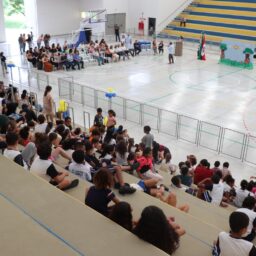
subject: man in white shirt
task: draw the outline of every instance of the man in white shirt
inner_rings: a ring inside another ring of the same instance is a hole
[[[256,256],[256,249],[252,243],[242,239],[243,234],[245,234],[247,230],[247,228],[249,224],[249,219],[247,215],[241,212],[233,212],[230,216],[229,220],[231,232],[230,233],[222,232],[219,234],[217,242],[215,246],[214,245],[213,255],[216,256]]]
[[[242,236],[243,238],[244,239],[251,242],[255,238],[256,234],[255,232],[256,224],[256,212],[254,211],[255,209],[256,200],[254,197],[250,196],[249,196],[247,197],[246,197],[243,203],[242,208],[235,210],[238,212],[242,212],[246,214],[248,216],[249,220],[249,224],[247,230],[247,232]]]
[[[169,59],[169,64],[175,63],[174,62],[174,56],[173,58],[174,52],[174,46],[172,42],[171,41],[168,47]]]

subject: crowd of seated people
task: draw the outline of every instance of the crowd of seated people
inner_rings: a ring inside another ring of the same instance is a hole
[[[80,70],[84,68],[84,62],[77,48],[72,49],[67,47],[68,46],[61,47],[60,44],[54,45],[56,44],[52,44],[51,47],[41,47],[39,50],[36,46],[34,49],[30,48],[30,49],[26,51],[26,57],[29,63],[30,62],[33,66],[33,67],[38,69],[39,70],[44,70],[48,72],[50,72],[54,70],[64,69],[68,70],[70,69],[75,70],[76,68]]]
[[[256,221],[255,204],[256,183],[253,176],[251,181],[242,180],[239,188],[235,188],[235,181],[229,168],[229,163],[225,162],[220,168],[220,162],[216,161],[213,168],[205,158],[198,164],[195,155],[188,155],[184,162],[180,162],[178,168],[173,165],[171,151],[167,147],[156,142],[149,125],[144,127],[144,135],[138,145],[129,135],[128,131],[121,126],[117,126],[116,112],[110,109],[104,118],[102,109],[98,108],[94,119],[94,123],[89,132],[83,130],[79,127],[73,127],[71,118],[67,116],[63,118],[57,119],[52,107],[48,108],[53,102],[51,95],[51,87],[47,85],[44,95],[44,99],[41,110],[35,110],[35,103],[33,98],[24,90],[20,96],[18,89],[14,87],[6,87],[0,81],[0,135],[0,147],[4,156],[31,172],[47,180],[51,185],[63,190],[74,188],[79,184],[79,178],[91,183],[85,195],[85,204],[124,227],[135,234],[140,238],[151,243],[171,255],[179,246],[179,237],[185,233],[184,229],[174,222],[173,218],[167,218],[159,208],[152,206],[145,208],[139,221],[133,221],[131,207],[127,202],[122,202],[115,194],[113,188],[121,194],[131,194],[139,190],[185,212],[189,212],[189,205],[179,205],[174,189],[183,189],[187,192],[218,206],[226,206],[231,203],[238,207],[237,211],[245,220],[241,227],[230,226],[233,233],[238,238],[249,253],[253,249],[251,242],[255,237]],[[215,247],[216,253],[227,250],[228,245],[223,245],[223,241],[232,239],[225,234],[221,232]],[[136,176],[138,180],[137,184],[129,184],[125,182],[123,171]],[[161,170],[171,173],[172,187],[163,186],[164,180]],[[59,159],[66,159],[67,164],[60,168]],[[148,231],[152,231],[152,235],[146,236]],[[109,202],[114,202],[114,206],[110,207]],[[222,253],[217,255],[230,255]],[[181,174],[177,174],[179,168]]]
[[[70,69],[74,70],[78,69],[79,70],[84,68],[84,60],[87,59],[94,60],[100,66],[110,62],[116,62],[121,60],[129,59],[129,57],[139,55],[141,51],[141,46],[136,39],[133,45],[133,48],[127,48],[124,43],[116,44],[111,45],[106,43],[107,42],[103,38],[99,43],[97,40],[94,42],[92,41],[88,44],[82,44],[77,48],[72,45],[68,45],[67,41],[65,41],[62,47],[59,43],[50,45],[49,41],[47,41],[47,45],[41,46],[41,42],[38,46],[33,48],[31,47],[26,51],[26,55],[27,61],[31,63],[33,67],[39,70],[52,71],[61,69],[70,70]]]

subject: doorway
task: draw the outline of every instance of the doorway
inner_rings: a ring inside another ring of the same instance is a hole
[[[150,18],[152,17],[148,18],[148,34],[149,36],[153,36],[155,34],[156,26],[156,18]]]

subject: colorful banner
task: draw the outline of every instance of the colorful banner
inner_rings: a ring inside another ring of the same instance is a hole
[[[237,41],[230,41],[224,40],[220,45],[221,54],[220,59],[220,63],[232,66],[242,67],[241,68],[253,69],[253,58],[254,50],[255,46],[253,44],[245,43]]]

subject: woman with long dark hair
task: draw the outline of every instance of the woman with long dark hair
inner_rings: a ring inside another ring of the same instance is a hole
[[[179,235],[174,226],[172,225],[171,220],[168,220],[165,215],[161,209],[155,206],[148,206],[142,211],[141,217],[136,226],[134,230],[134,234],[138,236],[139,238],[144,240],[148,242],[162,250],[171,255],[176,251],[179,246]]]
[[[119,203],[113,206],[111,210],[109,218],[124,228],[130,231],[132,231],[133,225],[132,209],[129,203],[125,202],[119,202]]]
[[[43,100],[43,111],[45,115],[48,122],[54,122],[54,120],[53,99],[51,95],[52,87],[48,85],[47,85],[45,89]]]

